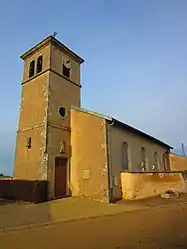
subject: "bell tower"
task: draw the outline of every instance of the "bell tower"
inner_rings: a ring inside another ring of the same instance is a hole
[[[69,175],[71,150],[70,143],[70,106],[72,105],[80,107],[80,65],[85,61],[77,55],[55,38],[53,36],[49,36],[35,46],[24,53],[21,57],[24,61],[24,67],[21,98],[19,123],[17,133],[16,142],[14,172],[14,177],[18,179],[39,180],[49,180],[49,198],[58,197],[69,195]],[[63,180],[63,184],[59,184]]]

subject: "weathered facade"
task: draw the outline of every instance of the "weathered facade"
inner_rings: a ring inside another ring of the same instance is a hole
[[[184,179],[183,173],[179,172],[156,172],[132,173],[122,172],[121,175],[122,194],[122,198],[125,199],[131,200],[140,199],[148,197],[157,196],[162,194],[168,190],[172,190],[172,191],[180,193],[183,192],[187,192],[186,183]]]
[[[14,177],[17,179],[34,180],[47,180],[49,184],[48,193],[48,199],[70,196],[79,196],[108,202],[117,200],[123,198],[122,174],[125,172],[163,172],[170,171],[169,151],[171,147],[164,143],[144,133],[113,118],[82,109],[80,101],[80,66],[83,61],[79,56],[74,53],[53,37],[51,35],[21,56],[24,61],[24,69],[22,87],[22,93],[19,124],[18,128],[15,155]]]
[[[108,125],[108,137],[109,145],[108,143],[109,157],[111,170],[113,187],[112,194],[114,199],[121,199],[122,195],[121,175],[119,174],[122,172],[162,172],[170,170],[169,157],[168,159],[170,148],[169,146],[139,131],[120,122],[115,120],[112,125]]]
[[[121,176],[124,172],[128,173],[149,172],[157,173],[170,171],[170,167],[169,156],[170,146],[144,133],[114,119],[110,117],[76,107],[71,107],[71,142],[72,146],[71,169],[71,182],[72,194],[89,197],[96,199],[100,199],[104,201],[115,201],[123,198]],[[142,147],[144,150],[144,156],[142,153]],[[83,177],[86,171],[87,177]],[[125,162],[124,159],[124,152],[125,154]],[[126,147],[123,146],[125,142]]]
[[[107,145],[106,120],[90,113],[83,111],[82,109],[72,108],[71,111],[71,142],[72,146],[71,165],[71,176],[70,180],[71,184],[70,186],[73,196],[80,196],[90,198],[97,200],[101,200],[105,202],[109,202],[109,192],[108,179],[109,171],[108,173]]]
[[[65,191],[68,196],[70,194],[68,186],[69,182],[69,173],[70,153],[71,149],[70,142],[70,104],[80,106],[80,65],[84,60],[71,51],[52,36],[51,35],[21,56],[24,61],[24,69],[22,87],[22,94],[19,124],[17,134],[15,157],[14,176],[17,179],[44,180],[49,180],[49,199],[55,196],[54,190],[55,166],[60,171],[59,163],[65,164],[66,182]],[[64,162],[56,160],[57,156],[65,158]],[[56,185],[56,192],[60,191],[60,187],[58,183]],[[59,113],[61,108],[64,113]],[[63,75],[62,66],[65,71]]]

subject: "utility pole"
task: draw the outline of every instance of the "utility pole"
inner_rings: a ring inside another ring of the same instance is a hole
[[[181,143],[182,151],[184,158],[185,156],[185,148],[184,143]]]

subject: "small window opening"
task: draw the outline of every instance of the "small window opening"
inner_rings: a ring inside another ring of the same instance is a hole
[[[37,60],[37,73],[40,73],[42,71],[43,57],[44,56],[39,56]]]
[[[69,78],[70,76],[70,68],[66,67],[63,62],[63,75]]]
[[[26,146],[28,149],[31,148],[31,137],[28,137],[27,139]]]
[[[59,110],[59,114],[63,119],[66,115],[66,108],[64,107],[60,107]]]
[[[31,61],[29,69],[29,78],[34,76],[35,70],[35,61],[33,61],[35,60]]]

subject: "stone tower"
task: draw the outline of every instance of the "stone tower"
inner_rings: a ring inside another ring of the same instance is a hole
[[[53,36],[49,36],[21,56],[24,61],[24,67],[19,122],[16,141],[15,158],[14,173],[14,177],[18,179],[39,180],[49,180],[49,198],[55,198],[70,195],[69,185],[70,165],[71,150],[70,141],[70,105],[80,106],[80,66],[84,60],[70,50],[55,38]]]

